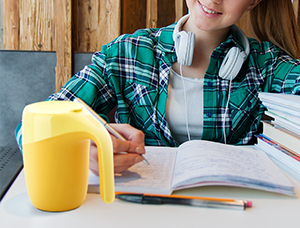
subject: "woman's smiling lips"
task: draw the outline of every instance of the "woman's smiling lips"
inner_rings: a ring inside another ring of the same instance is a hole
[[[212,9],[210,9],[205,6],[201,3],[202,2],[198,0],[199,5],[200,3],[200,9],[201,7],[202,11],[206,16],[211,17],[215,17],[221,15],[221,13],[216,11]]]

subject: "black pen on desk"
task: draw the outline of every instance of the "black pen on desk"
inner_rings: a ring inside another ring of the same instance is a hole
[[[252,207],[252,203],[253,202],[249,201],[230,199],[215,198],[205,197],[184,196],[180,195],[170,195],[150,194],[146,194],[124,193],[120,193],[116,192],[116,198],[126,201],[135,203],[146,204],[166,204],[187,205],[199,207],[217,208],[230,209],[235,209],[244,210],[248,208]]]
[[[84,102],[79,98],[74,98],[73,102],[74,101],[83,105],[93,117],[105,127],[108,131],[109,132],[113,135],[118,139],[125,141],[126,141],[126,139],[114,129],[102,118],[97,114]],[[140,155],[143,159],[143,162],[149,165],[149,163],[145,158],[144,156],[140,154]]]

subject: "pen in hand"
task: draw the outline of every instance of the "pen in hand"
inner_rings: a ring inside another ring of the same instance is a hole
[[[116,138],[121,140],[124,141],[128,141],[125,138],[114,129],[102,118],[97,114],[84,102],[79,98],[74,98],[74,101],[83,105],[93,117],[105,127],[108,131],[110,133],[116,137]],[[143,158],[143,162],[148,165],[149,165],[149,163],[143,155],[139,155]]]
[[[103,118],[99,117],[100,118],[102,119],[102,123],[105,128],[113,135],[118,139],[122,140],[123,141],[128,141],[120,134],[106,122]],[[140,154],[140,155],[143,159],[143,161],[145,164],[149,165],[149,163],[144,156]]]

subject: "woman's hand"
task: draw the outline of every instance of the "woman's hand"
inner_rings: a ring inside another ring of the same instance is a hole
[[[124,141],[116,138],[115,136],[111,135],[113,145],[114,159],[114,172],[117,173],[123,172],[133,165],[137,163],[142,161],[144,159],[139,155],[145,153],[144,142],[144,136],[143,132],[134,128],[128,124],[111,124],[111,126],[123,136],[127,141]],[[95,142],[91,141],[90,150],[90,161],[89,168],[94,174],[99,175],[98,166],[98,152],[97,147]]]

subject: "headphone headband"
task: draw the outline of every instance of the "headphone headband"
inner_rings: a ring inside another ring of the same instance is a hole
[[[246,56],[248,56],[250,52],[250,47],[248,39],[244,32],[236,25],[234,23],[231,27],[231,29],[236,36],[237,40],[241,43],[243,48],[244,48],[244,53],[245,51]]]
[[[180,18],[175,26],[173,34],[173,39],[175,42],[177,34],[180,32],[182,27],[186,22],[189,19],[190,15],[188,14]]]

